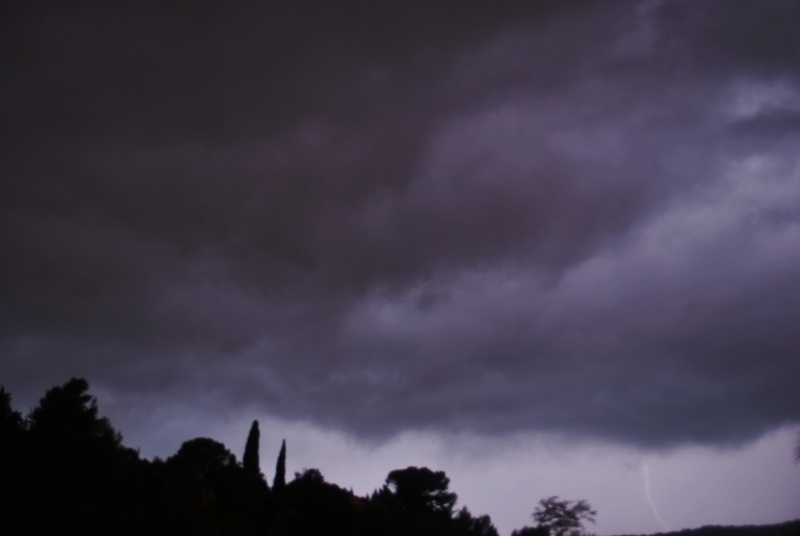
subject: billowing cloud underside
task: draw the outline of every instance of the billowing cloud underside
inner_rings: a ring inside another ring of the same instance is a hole
[[[466,430],[487,435],[537,429],[648,444],[739,441],[799,418],[800,288],[800,41],[796,2],[711,2],[551,3],[503,8],[402,6],[385,12],[296,3],[289,8],[158,7],[135,3],[47,11],[20,4],[11,9],[1,29],[3,126],[0,247],[0,373],[23,390],[37,378],[53,383],[78,373],[135,401],[160,404],[212,395],[216,404],[257,406],[283,419],[305,419],[374,439],[409,429]]]

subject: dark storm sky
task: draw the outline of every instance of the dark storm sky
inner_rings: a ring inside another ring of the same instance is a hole
[[[0,380],[21,400],[78,374],[137,407],[163,407],[179,401],[211,408],[255,407],[269,415],[344,431],[371,442],[410,430],[467,432],[492,436],[535,430],[650,447],[737,444],[799,419],[800,401],[800,3],[788,1],[538,2],[319,2],[4,2],[0,21]]]

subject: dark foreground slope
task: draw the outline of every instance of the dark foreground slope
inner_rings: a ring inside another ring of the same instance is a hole
[[[800,536],[800,520],[795,520],[778,524],[751,526],[704,526],[700,528],[690,529],[657,534],[651,536]]]
[[[89,392],[86,380],[74,379],[49,391],[25,418],[12,408],[10,394],[0,387],[0,534],[7,536],[26,534],[248,536],[435,536],[499,536],[488,515],[473,516],[466,507],[456,509],[457,498],[444,472],[417,466],[391,471],[382,486],[369,496],[360,496],[327,481],[317,469],[307,469],[288,480],[285,474],[287,445],[283,442],[270,485],[259,464],[260,434],[257,421],[252,424],[242,463],[218,440],[201,437],[188,440],[170,458],[149,460],[122,444],[122,438],[107,419],[100,416],[95,398]],[[667,536],[800,536],[800,521],[760,527],[711,527],[671,533]],[[518,536],[548,536],[548,529],[540,525],[515,531]]]
[[[88,382],[74,378],[62,386],[51,388],[26,418],[12,408],[10,394],[0,388],[0,482],[3,492],[0,502],[0,535],[29,534],[247,536],[300,536],[320,534],[358,536],[387,535],[498,536],[489,516],[473,516],[466,508],[454,509],[457,498],[449,489],[449,480],[443,472],[414,467],[391,471],[384,485],[365,498],[326,481],[318,470],[311,468],[286,479],[286,444],[282,445],[271,487],[258,465],[259,431],[255,422],[247,441],[243,464],[219,441],[202,437],[185,441],[176,454],[165,460],[143,460],[137,451],[123,446],[121,436],[106,418],[99,416],[95,398],[88,391]]]

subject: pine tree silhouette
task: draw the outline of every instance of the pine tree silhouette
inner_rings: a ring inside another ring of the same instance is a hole
[[[273,481],[273,488],[277,493],[284,489],[286,484],[285,479],[286,445],[285,439],[283,439],[282,446],[277,461],[275,475]]]

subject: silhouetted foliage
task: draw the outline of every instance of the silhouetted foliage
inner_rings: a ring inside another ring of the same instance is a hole
[[[552,496],[541,500],[532,515],[533,519],[538,523],[537,528],[547,528],[551,536],[578,536],[581,532],[583,521],[595,522],[594,517],[596,513],[585,500],[576,501],[562,500],[557,496]]]
[[[92,441],[104,442],[111,446],[119,446],[122,439],[121,435],[113,429],[108,419],[98,417],[97,399],[88,393],[89,385],[85,379],[73,378],[62,386],[51,388],[40,401],[39,405],[29,414],[30,430],[33,436],[51,441],[57,441],[61,443],[77,441],[79,442]]]
[[[6,475],[10,471],[14,470],[14,466],[19,464],[18,456],[21,455],[26,431],[25,422],[20,413],[14,410],[11,405],[11,395],[6,391],[4,387],[0,387],[0,469],[4,470],[1,474]]]
[[[15,411],[11,405],[11,394],[0,386],[0,486],[4,498],[0,510],[7,508],[9,512],[22,512],[26,511],[33,493],[29,486],[31,473],[28,467],[29,459],[29,452],[25,422],[19,412]],[[0,515],[7,518],[0,522],[0,532],[11,533],[22,528],[17,526],[15,522],[18,518]]]
[[[532,527],[526,526],[520,529],[516,529],[512,531],[511,536],[550,536],[550,530],[546,527]]]
[[[477,517],[472,516],[467,507],[462,507],[455,517],[455,521],[465,534],[472,536],[499,536],[497,531],[488,515],[484,515]]]
[[[704,526],[699,528],[687,529],[665,533],[659,533],[659,536],[797,536],[800,532],[800,520],[795,520],[778,524],[752,526]]]
[[[409,514],[434,513],[450,517],[457,498],[456,494],[448,491],[449,480],[443,471],[433,471],[427,468],[409,467],[405,469],[391,471],[386,479],[386,484],[393,489],[399,503]]]
[[[286,443],[284,439],[282,444],[276,464],[276,468],[273,483],[273,489],[277,492],[281,492],[285,489],[286,483],[285,476],[286,466],[285,468],[286,460]]]
[[[22,433],[23,429],[23,420],[21,414],[13,409],[11,405],[11,397],[10,393],[6,391],[4,387],[0,385],[0,438],[7,440],[14,435]]]
[[[84,534],[118,532],[118,526],[137,526],[141,521],[128,510],[138,501],[140,460],[137,452],[122,446],[120,435],[107,419],[99,416],[96,399],[88,393],[89,383],[83,379],[73,378],[63,385],[49,389],[28,416],[28,428],[24,463],[27,479],[20,493],[21,515],[27,516],[26,526],[33,532],[79,532]]]
[[[184,442],[177,453],[166,461],[167,463],[184,469],[191,470],[200,475],[205,476],[219,472],[236,465],[236,458],[223,444],[213,439],[201,437]]]
[[[293,481],[287,484],[282,504],[284,526],[293,534],[302,534],[350,535],[354,533],[357,527],[359,501],[352,493],[326,481],[318,469],[307,469],[300,473],[296,473]]]
[[[488,515],[473,516],[465,506],[453,513],[457,495],[449,490],[449,480],[443,471],[412,467],[391,471],[382,486],[368,497],[360,497],[325,480],[318,469],[306,469],[285,483],[286,443],[282,442],[274,483],[280,494],[271,493],[263,480],[253,476],[258,467],[258,444],[260,436],[256,422],[251,428],[242,465],[220,441],[204,437],[190,439],[169,459],[142,460],[137,452],[122,446],[121,437],[108,420],[100,416],[95,398],[88,392],[88,381],[73,378],[62,386],[51,388],[25,419],[11,407],[11,394],[0,387],[0,473],[5,494],[0,521],[1,534],[27,534],[247,536],[408,536],[499,536]],[[516,529],[511,536],[553,536],[578,533],[581,521],[592,520],[595,513],[585,501],[564,501],[551,497],[542,501],[533,516],[541,526]],[[672,534],[676,536],[788,536],[800,533],[800,522],[761,527],[709,527]]]
[[[264,479],[261,473],[259,459],[259,443],[260,437],[259,424],[257,420],[254,420],[248,435],[243,456],[243,467],[246,472],[260,479]]]
[[[252,476],[237,463],[236,458],[221,442],[208,438],[197,438],[184,443],[176,454],[167,460],[166,467],[167,471],[164,490],[169,510],[175,514],[173,520],[177,530],[182,527],[193,534],[252,533],[265,524],[266,490],[262,487],[255,485]]]

